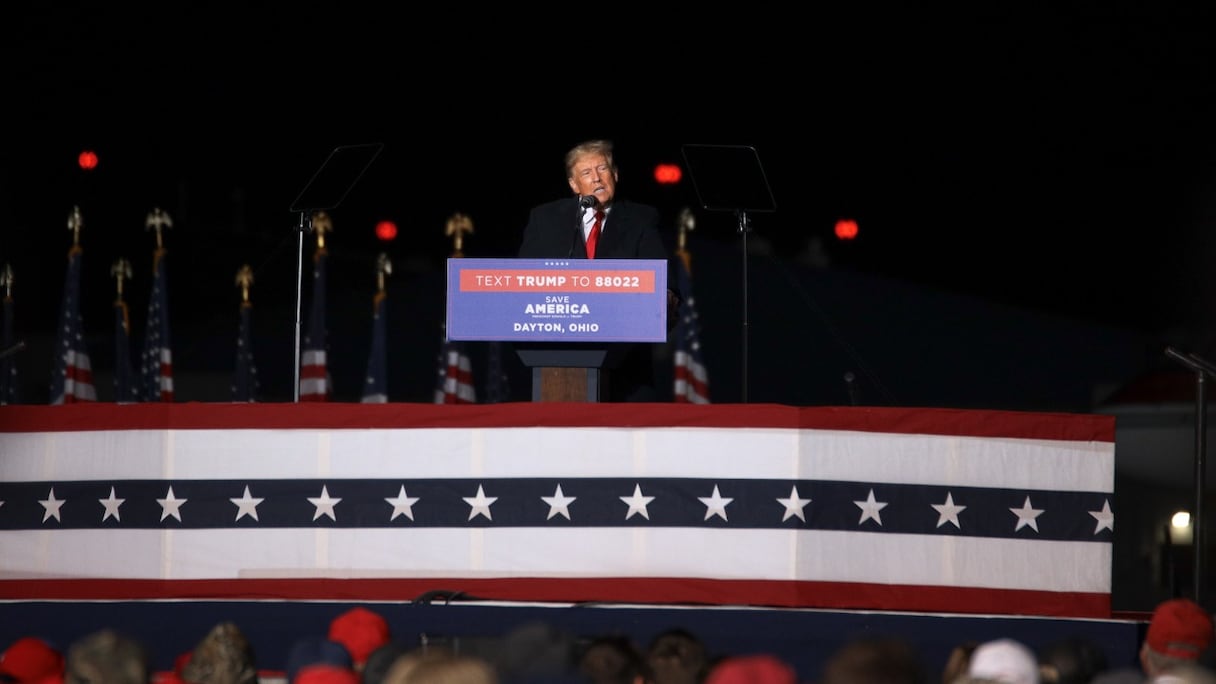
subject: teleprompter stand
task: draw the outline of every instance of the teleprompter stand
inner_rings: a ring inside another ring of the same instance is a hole
[[[749,213],[775,212],[776,204],[755,147],[738,145],[684,144],[682,151],[688,170],[702,207],[707,210],[733,212],[736,216],[742,247],[742,337],[741,346],[742,368],[742,402],[746,404],[748,395],[748,339],[749,335],[748,302],[748,259],[747,236],[751,229]]]
[[[297,280],[296,284],[293,401],[298,402],[300,394],[302,281],[303,277],[303,246],[304,234],[312,232],[313,212],[329,210],[338,207],[383,148],[382,142],[340,146],[334,149],[293,202],[289,211],[299,214],[297,229]]]

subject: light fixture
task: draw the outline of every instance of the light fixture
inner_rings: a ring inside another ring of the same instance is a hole
[[[1190,513],[1186,511],[1178,511],[1171,516],[1169,528],[1170,543],[1176,545],[1190,545],[1193,541],[1193,530]]]

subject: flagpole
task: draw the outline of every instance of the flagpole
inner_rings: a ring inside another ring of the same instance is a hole
[[[301,211],[299,215],[299,222],[297,226],[297,268],[294,323],[294,341],[293,402],[299,403],[300,394],[301,348],[302,289],[303,271],[304,237],[305,233],[311,232],[311,211]]]

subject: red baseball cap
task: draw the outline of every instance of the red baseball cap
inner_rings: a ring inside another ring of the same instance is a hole
[[[364,663],[372,652],[390,640],[390,631],[387,622],[380,614],[363,607],[354,607],[333,619],[330,625],[328,636],[330,640],[343,644],[349,652],[355,664]]]
[[[1214,628],[1212,615],[1194,601],[1183,598],[1166,600],[1157,606],[1150,620],[1146,635],[1146,642],[1152,650],[1163,655],[1179,659],[1196,660],[1204,653],[1211,643],[1214,635]]]
[[[320,664],[322,665],[312,665],[302,668],[296,675],[290,684],[359,684],[360,676],[348,668],[337,666]]]
[[[64,659],[62,654],[42,639],[34,637],[23,637],[13,642],[0,656],[0,675],[19,683],[38,682],[50,679],[57,679],[61,682],[64,671]]]
[[[756,654],[730,657],[717,664],[710,672],[706,680],[706,684],[796,684],[798,679],[794,669],[786,662],[772,655],[764,654]]]

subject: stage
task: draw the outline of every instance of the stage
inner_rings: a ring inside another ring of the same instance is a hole
[[[541,621],[581,637],[622,630],[640,638],[676,624],[691,628],[722,652],[772,645],[809,672],[830,647],[851,635],[891,632],[911,637],[931,660],[978,634],[1025,635],[1029,644],[1066,632],[1094,633],[1119,661],[1135,655],[1138,622],[1112,619],[1110,602],[1115,420],[1109,416],[941,409],[801,408],[773,405],[598,404],[549,402],[456,406],[421,404],[91,404],[0,407],[0,600],[6,600],[3,642],[39,628],[60,639],[75,638],[86,625],[120,621],[166,650],[183,651],[224,615],[241,618],[273,667],[292,639],[353,604],[380,605],[407,639],[423,633],[491,639],[524,622]],[[421,605],[437,592],[458,597],[448,605]]]

